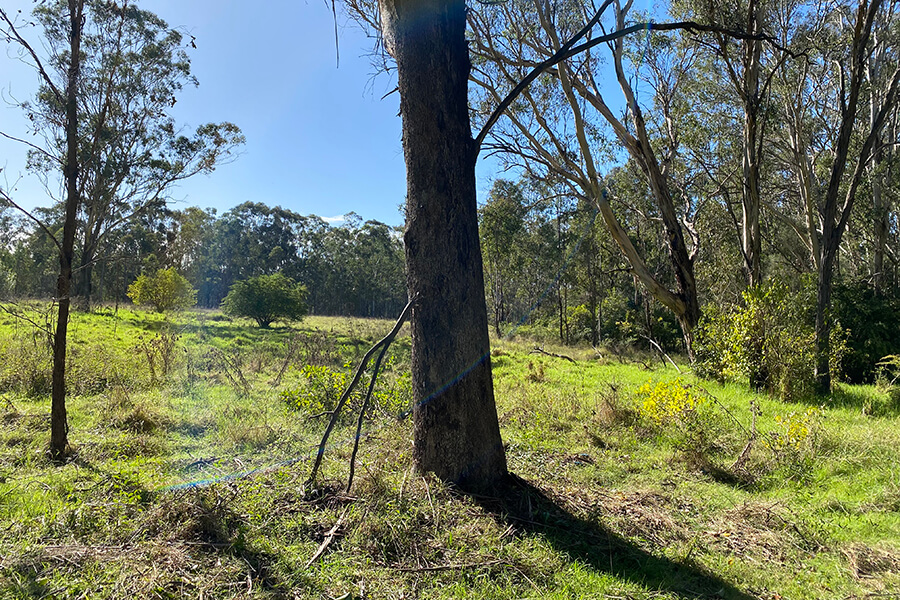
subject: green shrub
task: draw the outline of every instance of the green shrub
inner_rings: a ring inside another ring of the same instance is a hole
[[[129,286],[127,295],[136,305],[150,305],[158,312],[162,312],[190,307],[196,304],[197,291],[191,287],[189,282],[173,268],[157,270],[155,274],[151,275],[142,274]]]
[[[591,341],[597,326],[596,320],[586,305],[583,304],[575,306],[571,306],[566,309],[567,319],[571,342]]]
[[[301,373],[306,380],[304,385],[294,390],[284,390],[281,394],[282,399],[293,408],[315,414],[334,411],[344,390],[349,382],[349,378],[346,373],[332,369],[326,366],[307,365],[302,368]]]
[[[835,317],[847,331],[847,351],[842,364],[842,371],[850,383],[873,383],[878,373],[877,363],[885,356],[900,354],[900,299],[884,294],[878,294],[872,286],[865,282],[835,284],[833,309]]]
[[[774,418],[776,425],[775,429],[762,439],[763,446],[772,453],[770,469],[789,479],[804,479],[811,474],[821,438],[823,412],[819,408],[811,407],[804,411],[792,411],[784,415],[776,414]]]
[[[879,387],[885,390],[889,399],[889,405],[886,412],[895,412],[900,410],[900,355],[893,354],[885,356],[877,363],[878,373]]]
[[[305,381],[300,387],[281,391],[281,398],[292,408],[313,414],[328,413],[336,409],[338,401],[351,380],[351,375],[347,372],[316,365],[306,365],[300,370]],[[378,411],[394,417],[402,416],[408,409],[412,399],[411,378],[408,370],[398,376],[394,370],[395,358],[390,354],[380,370],[377,384],[372,396],[369,408],[371,412]],[[359,411],[370,380],[365,374],[358,383],[348,402],[344,416],[348,416]],[[354,365],[347,363],[343,368],[348,369]]]
[[[774,281],[743,293],[744,306],[724,310],[711,307],[706,311],[697,332],[698,375],[708,377],[713,377],[722,381],[746,378],[752,386],[766,391],[786,401],[794,401],[813,396],[815,387],[815,342],[813,281],[808,281],[795,293],[785,285]],[[831,373],[833,380],[839,380],[841,362],[846,350],[845,331],[836,323],[831,332]]]
[[[275,320],[300,320],[306,313],[306,288],[280,273],[270,275],[263,275],[233,284],[222,303],[222,309],[227,315],[253,318],[261,328],[268,328]]]

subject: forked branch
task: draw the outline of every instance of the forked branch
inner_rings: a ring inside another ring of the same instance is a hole
[[[370,359],[378,349],[382,349],[372,374],[368,391],[364,403],[357,430],[356,442],[357,446],[354,447],[353,458],[355,459],[363,414],[373,391],[381,361],[387,349],[399,332],[418,296],[409,301],[401,313],[394,326],[388,334],[369,349],[362,359],[351,382],[344,391],[331,415],[331,419],[324,433],[318,448],[316,459],[310,475],[305,484],[308,488],[314,483],[324,455],[325,448],[331,433],[338,420],[341,411],[361,378]],[[350,483],[352,483],[353,464],[351,460],[351,468]]]

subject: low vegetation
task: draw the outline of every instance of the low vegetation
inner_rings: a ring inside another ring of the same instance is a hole
[[[825,403],[781,401],[777,394],[752,394],[745,383],[717,383],[649,355],[610,355],[602,348],[554,348],[519,339],[494,340],[492,358],[499,415],[514,481],[491,497],[465,496],[411,470],[409,338],[401,336],[391,348],[366,419],[353,487],[345,489],[361,397],[352,398],[332,437],[318,481],[305,485],[326,420],[358,359],[392,327],[388,321],[310,317],[291,327],[260,329],[215,311],[171,314],[103,309],[73,317],[69,415],[73,456],[61,467],[47,459],[49,353],[46,333],[22,319],[46,323],[46,306],[19,306],[0,316],[0,592],[2,598],[732,598],[799,599],[888,597],[900,587],[900,436],[896,357],[885,361],[880,384],[840,387]]]

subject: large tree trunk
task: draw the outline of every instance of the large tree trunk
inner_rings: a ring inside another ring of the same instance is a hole
[[[412,370],[414,401],[414,459],[417,467],[468,490],[485,490],[501,482],[508,475],[493,393],[482,263],[477,227],[475,172],[476,152],[469,124],[467,85],[470,66],[465,34],[466,8],[464,0],[382,0],[381,7],[386,45],[397,63],[408,190],[405,241],[410,297],[415,299],[412,317]]]
[[[79,205],[78,180],[79,171],[78,156],[77,87],[80,69],[80,50],[83,4],[83,0],[69,0],[70,34],[70,62],[67,75],[66,100],[66,140],[67,150],[64,176],[67,192],[63,237],[60,250],[60,272],[57,284],[58,315],[53,347],[53,360],[51,402],[51,428],[50,451],[51,458],[58,461],[64,459],[68,442],[67,437],[68,431],[66,405],[66,388],[65,375],[68,325],[77,210]]]

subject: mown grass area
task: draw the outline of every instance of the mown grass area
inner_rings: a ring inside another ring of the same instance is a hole
[[[69,412],[73,455],[67,464],[55,467],[45,456],[49,433],[49,355],[45,334],[9,314],[0,319],[0,598],[848,598],[889,597],[900,589],[900,438],[897,412],[885,391],[872,387],[841,387],[829,404],[786,404],[750,393],[742,385],[704,381],[648,356],[630,360],[588,349],[542,348],[574,360],[537,353],[526,340],[495,340],[492,357],[499,414],[513,481],[490,497],[469,497],[412,470],[408,338],[396,341],[367,422],[352,489],[345,490],[356,414],[343,416],[326,453],[322,475],[313,487],[304,486],[326,419],[356,360],[393,325],[386,321],[310,318],[294,326],[265,331],[210,311],[166,317],[140,311],[103,309],[73,317]],[[27,316],[44,324],[37,306]]]

